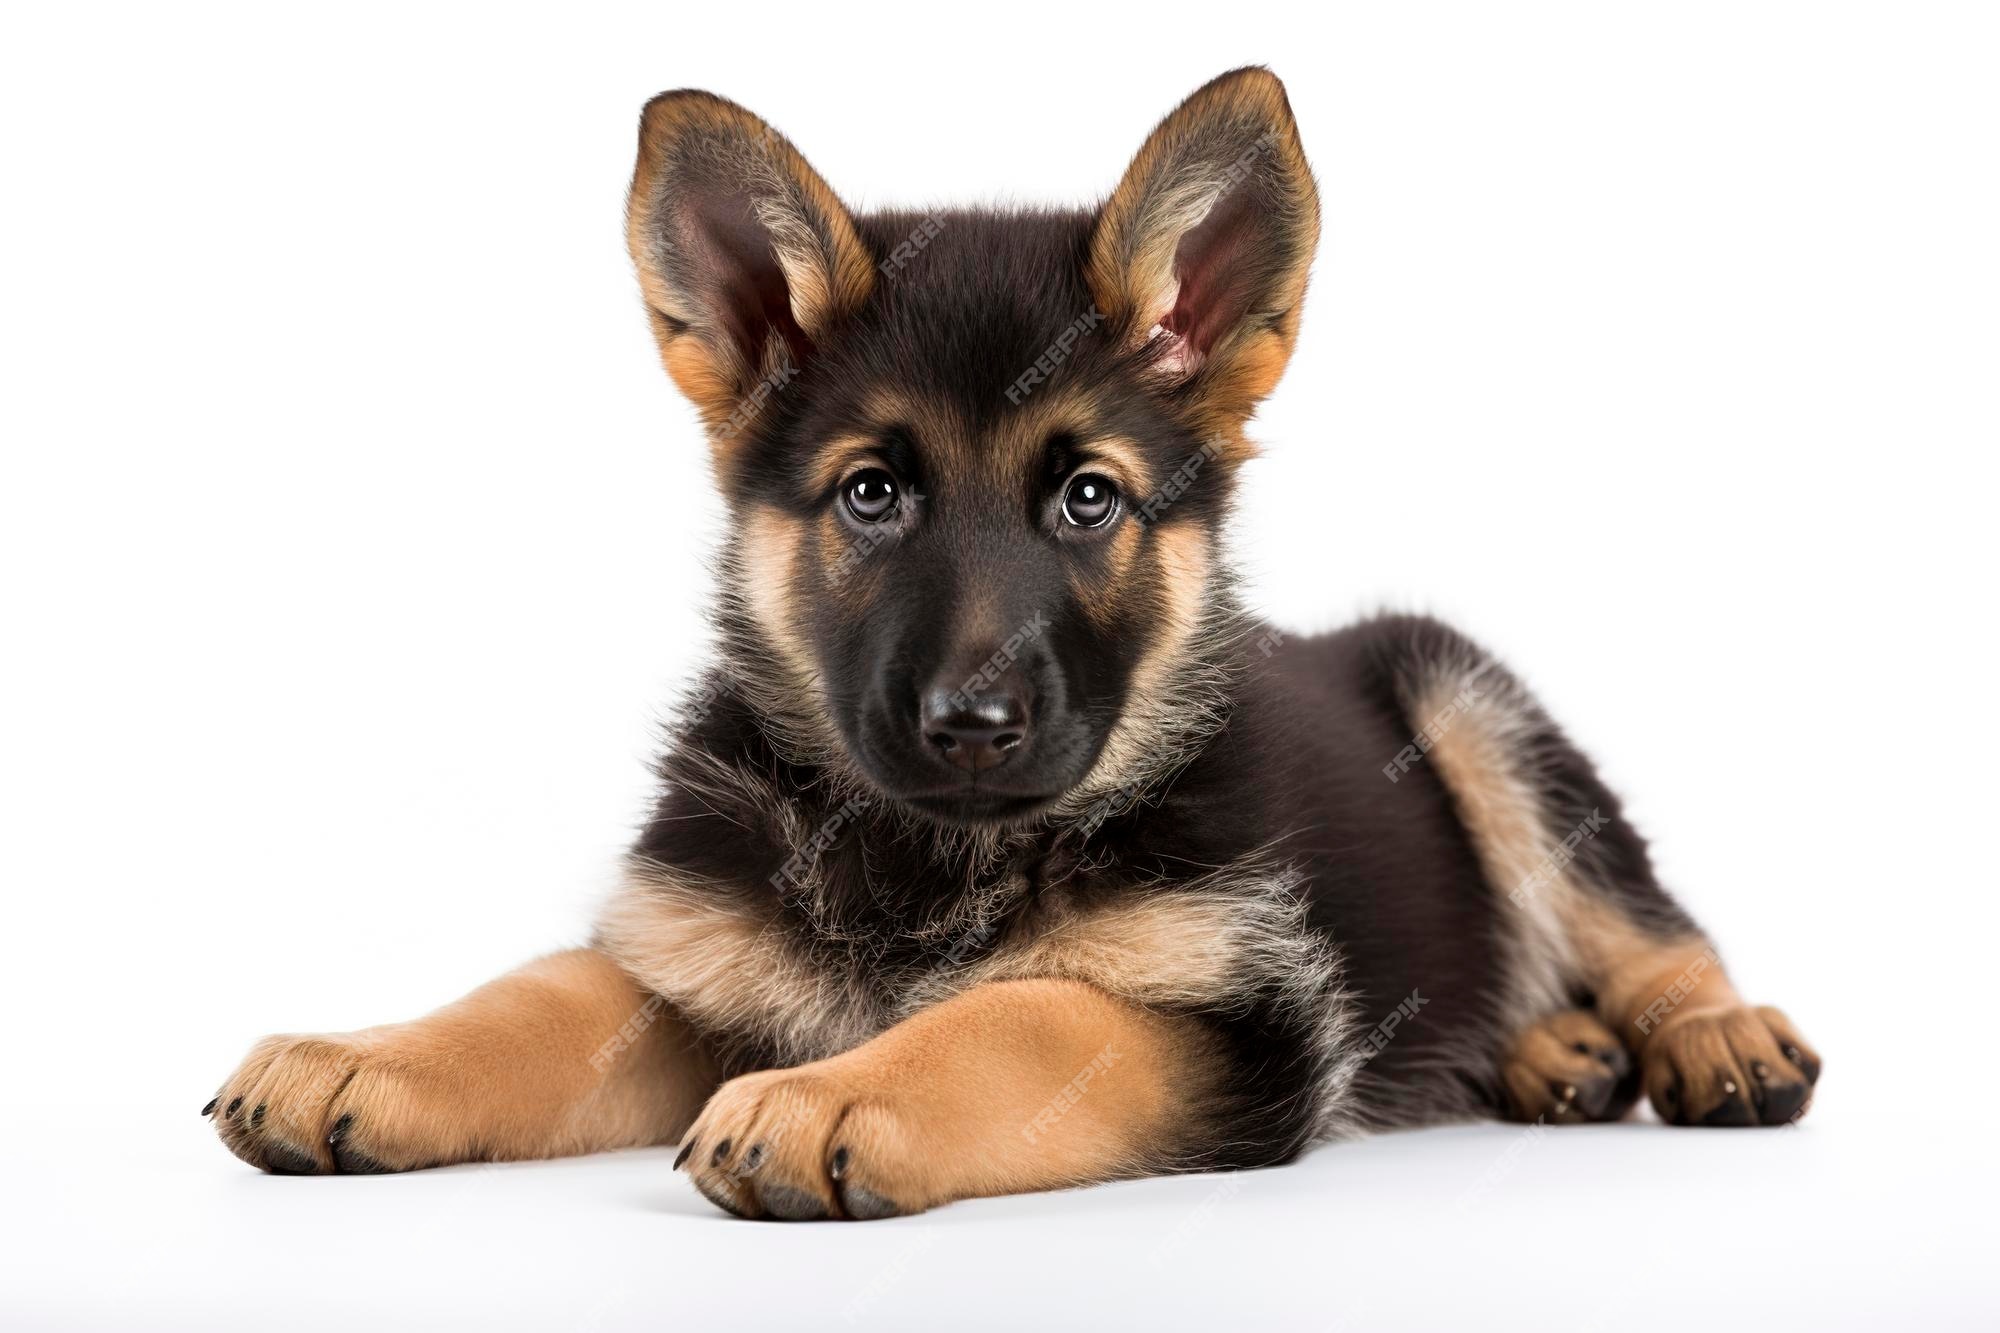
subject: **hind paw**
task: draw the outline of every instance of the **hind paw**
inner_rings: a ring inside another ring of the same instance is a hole
[[[1819,1056],[1799,1035],[1785,1015],[1776,1008],[1735,1006],[1674,1015],[1651,1034],[1643,1056],[1644,1087],[1660,1118],[1675,1125],[1736,1127],[1780,1125],[1797,1120],[1807,1111],[1821,1067]]]
[[[1525,1122],[1574,1123],[1613,1121],[1624,1116],[1637,1099],[1638,1083],[1634,1064],[1615,1035],[1591,1013],[1580,1009],[1556,1013],[1528,1027],[1516,1038],[1501,1062],[1501,1077],[1511,1117]]]

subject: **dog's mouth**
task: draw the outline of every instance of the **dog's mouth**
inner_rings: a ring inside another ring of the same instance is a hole
[[[896,798],[912,809],[939,822],[971,826],[984,826],[1013,823],[1030,818],[1055,803],[1062,792],[1026,792],[965,785],[901,794]]]
[[[885,724],[878,716],[863,714],[843,721],[840,731],[848,759],[878,795],[912,815],[945,826],[976,829],[1021,828],[1058,807],[1089,770],[1098,746],[1082,727],[1059,718],[1042,726],[1040,735],[993,762],[967,769],[952,763],[947,752],[932,744],[919,749],[907,744],[910,727],[899,715]]]

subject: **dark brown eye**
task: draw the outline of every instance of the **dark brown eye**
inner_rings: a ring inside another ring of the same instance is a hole
[[[847,484],[845,495],[849,510],[860,521],[869,523],[880,522],[896,508],[898,494],[895,480],[884,469],[870,468],[855,475]]]
[[[1065,494],[1062,507],[1063,517],[1070,523],[1079,527],[1092,528],[1102,526],[1111,518],[1117,507],[1117,492],[1112,483],[1102,475],[1085,473],[1071,479]]]

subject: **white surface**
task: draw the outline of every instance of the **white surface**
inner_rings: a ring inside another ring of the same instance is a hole
[[[895,1325],[1513,1328],[1993,1327],[1990,976],[1995,935],[1993,505],[2000,426],[2000,105],[1994,13],[1976,5],[1385,6],[1279,11],[1245,3],[1137,11],[650,5],[635,10],[38,8],[10,15],[0,58],[7,208],[0,215],[0,931],[9,1082],[0,1105],[0,1326],[142,1327],[830,1324],[879,1282],[859,1321]],[[646,799],[652,718],[700,658],[701,559],[717,523],[691,418],[657,368],[622,246],[620,215],[638,105],[660,87],[707,85],[771,117],[855,203],[1084,199],[1107,190],[1153,121],[1205,77],[1255,60],[1285,77],[1325,196],[1327,228],[1294,368],[1255,429],[1269,453],[1246,475],[1242,532],[1259,603],[1290,627],[1324,626],[1381,603],[1439,611],[1499,649],[1594,755],[1751,995],[1785,1005],[1828,1056],[1821,1106],[1797,1134],[1551,1131],[1464,1217],[1456,1202],[1519,1138],[1497,1125],[1335,1147],[1225,1197],[1201,1179],[975,1204],[881,1227],[753,1227],[709,1215],[657,1154],[384,1180],[264,1180],[226,1156],[194,1113],[256,1036],[407,1018],[538,952],[576,942]]]
[[[550,1330],[766,1328],[1037,1328],[1409,1330],[1515,1327],[1557,1332],[1707,1328],[1944,1329],[1995,1327],[1992,1233],[1961,1199],[1994,1188],[1990,1166],[1970,1176],[1964,1151],[1976,1128],[1868,1122],[1835,1106],[1794,1132],[1673,1131],[1653,1124],[1530,1131],[1497,1124],[1427,1131],[1326,1148],[1289,1170],[1120,1184],[1082,1192],[972,1202],[884,1224],[759,1225],[726,1218],[697,1197],[659,1149],[557,1163],[456,1168],[395,1178],[266,1178],[184,1140],[162,1155],[111,1142],[84,1173],[71,1161],[35,1161],[25,1181],[36,1222],[8,1247],[22,1274],[6,1309],[8,1327],[349,1329],[375,1326]]]

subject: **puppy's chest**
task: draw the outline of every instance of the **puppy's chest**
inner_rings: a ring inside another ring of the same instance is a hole
[[[914,925],[900,924],[889,903],[871,904],[869,910],[810,896],[728,892],[684,880],[665,867],[635,867],[599,920],[599,941],[639,980],[669,1001],[717,1045],[749,1062],[788,1065],[814,1060],[851,1048],[916,1010],[958,992],[1005,950],[1031,912],[1026,879],[1017,873],[998,877],[978,894],[963,894],[936,913],[908,913]]]
[[[1258,995],[1277,995],[1312,1008],[1329,996],[1336,969],[1326,942],[1306,925],[1296,874],[1250,863],[1182,884],[1122,884],[1072,878],[1054,886],[1021,880],[999,882],[985,899],[956,899],[957,911],[933,919],[921,930],[856,929],[850,918],[811,915],[771,895],[723,891],[655,864],[636,864],[600,919],[597,941],[643,984],[663,996],[734,1063],[772,1067],[804,1063],[851,1049],[910,1014],[980,984],[1054,976],[1083,981],[1144,1007],[1183,1012],[1237,1012]]]

